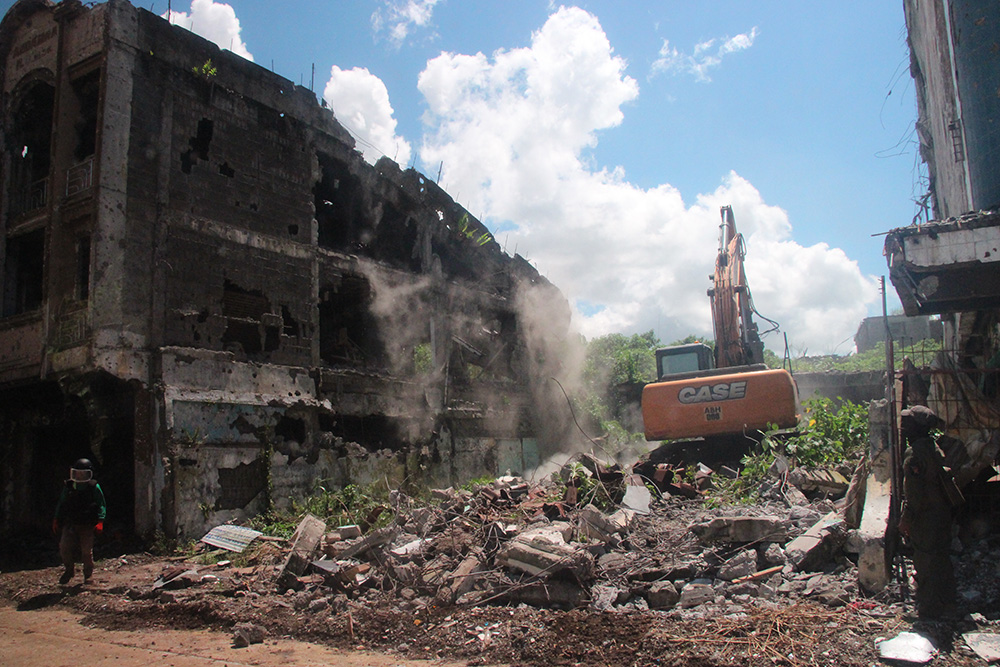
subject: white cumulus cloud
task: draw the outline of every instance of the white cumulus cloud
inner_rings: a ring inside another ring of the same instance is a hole
[[[347,71],[333,65],[323,96],[339,121],[347,127],[358,141],[358,146],[367,161],[373,164],[384,154],[405,166],[409,161],[412,149],[408,142],[395,134],[397,124],[386,87],[382,81],[366,69],[357,67]]]
[[[372,14],[372,25],[375,32],[379,33],[385,31],[388,35],[391,42],[398,46],[404,42],[414,27],[423,28],[430,24],[434,7],[441,0],[384,0],[383,5]]]
[[[251,61],[253,57],[242,40],[240,23],[233,8],[229,4],[213,2],[215,0],[192,0],[189,13],[170,10],[169,15],[163,14],[172,24],[181,26],[213,42],[221,48],[229,50]]]
[[[745,50],[752,46],[759,30],[755,27],[748,32],[723,39],[711,39],[696,45],[691,54],[685,54],[670,45],[668,39],[664,41],[659,53],[659,58],[653,62],[651,70],[654,75],[661,72],[693,74],[700,81],[706,82],[711,81],[707,71],[720,65],[725,56]]]
[[[421,156],[424,164],[443,165],[442,186],[496,230],[499,243],[531,260],[576,306],[575,321],[584,336],[655,329],[666,342],[692,333],[711,334],[711,318],[707,291],[717,249],[720,205],[733,205],[739,230],[747,237],[747,274],[758,310],[781,323],[794,348],[818,352],[832,350],[852,335],[877,293],[875,282],[839,249],[822,244],[804,247],[792,240],[792,225],[783,209],[767,203],[754,186],[736,173],[722,175],[717,190],[697,196],[690,206],[670,184],[643,189],[629,182],[623,168],[595,169],[584,152],[598,143],[598,134],[623,122],[626,105],[640,94],[637,83],[625,73],[627,62],[616,56],[597,18],[582,9],[561,7],[552,14],[527,47],[473,55],[444,53],[428,62],[417,83],[428,104]],[[749,35],[699,46],[699,53],[729,53],[751,44],[756,30]],[[771,349],[780,349],[780,340],[766,340]]]

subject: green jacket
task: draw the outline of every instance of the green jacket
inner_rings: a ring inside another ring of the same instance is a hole
[[[56,508],[55,517],[59,522],[69,525],[94,525],[99,522],[103,522],[106,516],[106,504],[103,492],[99,484],[94,480],[83,483],[76,483],[66,479]]]

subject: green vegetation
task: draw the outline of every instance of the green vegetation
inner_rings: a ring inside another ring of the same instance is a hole
[[[425,342],[415,346],[413,350],[413,356],[414,370],[416,374],[427,374],[431,372],[433,363],[432,354],[430,343]]]
[[[802,372],[836,371],[846,372],[875,371],[885,370],[885,350],[880,346],[875,349],[861,353],[843,356],[832,355],[796,358],[792,360],[793,371],[797,373]],[[928,364],[942,347],[941,342],[932,339],[928,339],[907,345],[899,345],[894,349],[896,370],[901,369],[903,359],[908,356],[918,365]],[[767,364],[771,366],[770,359]]]
[[[572,486],[577,489],[577,504],[581,507],[591,504],[603,511],[613,511],[617,508],[607,487],[602,483],[580,462],[572,462],[570,466],[570,474],[566,483],[567,487]]]
[[[287,538],[291,535],[302,518],[308,513],[324,520],[330,526],[354,524],[367,524],[374,529],[388,524],[391,519],[391,512],[386,511],[388,507],[388,488],[384,485],[372,485],[368,486],[348,485],[341,489],[328,489],[320,481],[313,494],[301,500],[293,500],[291,507],[287,510],[272,509],[250,520],[250,526],[269,535]]]
[[[806,402],[805,421],[794,435],[786,435],[774,430],[766,434],[757,451],[742,458],[743,469],[736,480],[716,479],[717,488],[710,493],[710,500],[753,504],[758,498],[760,487],[768,478],[770,468],[779,454],[786,458],[790,467],[834,466],[841,463],[859,461],[866,449],[868,441],[868,408],[848,401],[836,401],[826,398],[815,398]]]
[[[207,78],[211,78],[217,76],[217,69],[213,64],[211,59],[207,59],[202,65],[192,67],[193,73]]]
[[[623,424],[625,413],[631,403],[629,394],[621,389],[623,385],[643,384],[655,380],[655,350],[662,345],[651,330],[642,334],[610,334],[593,339],[587,346],[583,370],[584,389],[583,394],[576,402],[588,422],[588,429],[598,429],[609,450],[614,451],[618,446],[643,438],[641,433],[630,433]]]
[[[459,222],[457,228],[458,233],[463,237],[472,241],[477,245],[481,247],[493,239],[492,235],[487,231],[478,231],[475,227],[470,224],[468,214],[464,212]]]

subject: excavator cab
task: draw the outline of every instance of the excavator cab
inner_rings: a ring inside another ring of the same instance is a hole
[[[656,359],[657,377],[662,380],[665,376],[715,369],[714,353],[711,347],[701,342],[656,349]]]

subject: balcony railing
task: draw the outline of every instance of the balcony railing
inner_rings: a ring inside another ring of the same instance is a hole
[[[75,195],[90,189],[93,185],[93,156],[69,168],[66,173],[66,197]]]
[[[11,209],[10,214],[14,216],[28,213],[46,207],[48,200],[48,178],[44,178],[31,183],[26,187],[15,189],[15,193],[11,200]]]

